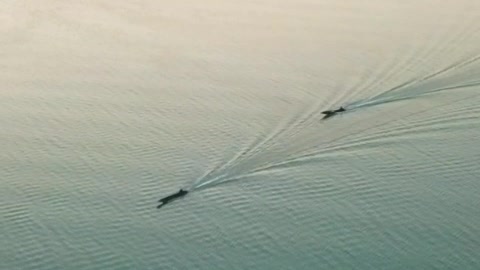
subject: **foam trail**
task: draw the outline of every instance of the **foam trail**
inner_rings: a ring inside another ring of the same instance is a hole
[[[316,113],[320,102],[314,105],[312,110],[308,110],[302,114],[294,113],[291,117],[288,117],[275,126],[271,132],[265,136],[260,136],[256,138],[246,147],[241,151],[237,153],[225,163],[219,164],[213,168],[191,184],[193,189],[197,186],[201,185],[202,182],[212,176],[216,178],[228,175],[225,171],[240,164],[246,160],[250,159],[259,153],[259,149],[263,148],[267,149],[271,147],[270,143],[283,135],[288,134],[288,132],[293,132],[301,124],[312,117]],[[301,107],[299,112],[300,113],[304,109]]]
[[[405,82],[394,87],[376,96],[366,99],[364,99],[350,103],[348,103],[343,107],[347,110],[350,110],[359,108],[368,103],[373,102],[381,96],[409,86],[415,82],[416,82],[416,79],[412,79],[412,80]]]
[[[377,99],[386,97],[390,99],[390,95],[395,93],[401,90],[405,90],[410,88],[415,89],[417,85],[423,82],[427,82],[437,78],[450,72],[470,65],[480,60],[480,55],[477,55],[468,59],[459,61],[440,70],[419,78],[415,78],[403,83],[396,86],[386,91],[372,97],[351,103],[346,105],[345,108],[350,110],[360,108],[367,106],[371,106],[381,104],[385,102],[381,101]],[[419,94],[418,96],[438,91],[434,90],[426,93]],[[404,100],[410,98],[403,97],[398,100]],[[448,87],[448,89],[452,89],[457,87]],[[386,98],[380,100],[387,100]]]
[[[423,77],[417,79],[413,79],[392,88],[386,91],[368,99],[369,100],[375,100],[379,98],[387,96],[392,93],[396,92],[403,89],[407,89],[410,87],[414,87],[418,84],[429,81],[438,77],[444,75],[449,72],[468,66],[480,60],[480,55],[478,55],[465,60],[459,61],[440,70],[432,73]]]
[[[196,184],[196,185],[192,187],[192,191],[195,190],[208,187],[222,183],[227,181],[231,181],[232,179],[236,179],[235,177],[233,178],[224,178],[222,181],[222,177],[226,176],[225,175],[221,175],[223,176],[216,177],[202,183]]]
[[[211,179],[204,182],[201,181],[205,180],[205,177],[201,178],[193,183],[190,187],[190,190],[196,190],[222,178],[226,176],[226,174],[221,174],[223,175],[217,176]]]
[[[357,109],[374,106],[376,105],[389,103],[403,101],[412,99],[417,98],[439,92],[450,90],[455,90],[459,89],[472,87],[480,85],[480,81],[474,81],[468,83],[457,85],[442,87],[423,92],[423,93],[414,94],[403,96],[398,97],[398,95],[392,95],[392,96],[376,100],[375,99],[359,101],[351,104],[346,107],[347,110],[350,111]]]

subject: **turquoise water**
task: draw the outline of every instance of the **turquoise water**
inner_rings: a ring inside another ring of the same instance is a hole
[[[8,2],[0,4],[0,215],[0,269],[480,269],[479,127],[480,121],[480,3],[466,0],[454,3],[383,1],[366,2],[308,1],[218,1],[159,3],[152,1],[84,3],[42,0],[34,3]],[[158,210],[157,200],[181,188],[191,188],[191,194]],[[321,111],[345,106],[348,111],[323,121]]]

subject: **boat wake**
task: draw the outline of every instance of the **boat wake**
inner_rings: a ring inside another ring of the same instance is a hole
[[[227,161],[216,166],[191,184],[190,190],[197,190],[247,178],[279,169],[284,169],[317,162],[326,155],[347,149],[351,147],[372,145],[380,139],[385,140],[385,136],[395,138],[404,134],[418,132],[428,132],[429,124],[433,125],[435,121],[423,121],[422,126],[400,127],[393,126],[396,120],[403,119],[438,108],[478,97],[476,92],[472,95],[462,95],[443,104],[433,104],[412,110],[385,116],[361,125],[352,132],[352,127],[339,125],[326,127],[320,125],[331,125],[321,121],[321,112],[326,109],[326,101],[315,102],[305,110],[301,108],[288,117],[265,136],[260,136],[252,141],[247,147],[235,154]],[[480,86],[479,74],[474,65],[479,62],[480,56],[475,56],[455,63],[433,73],[406,81],[387,90],[353,102],[341,104],[346,110],[345,114],[375,106],[385,105],[391,103],[430,97],[437,93],[451,93],[470,90]],[[362,96],[361,90],[342,96],[343,100],[356,96]],[[379,129],[384,126],[390,127],[387,133],[386,128]],[[326,131],[319,131],[320,128],[326,128]],[[333,122],[343,121],[338,119]]]

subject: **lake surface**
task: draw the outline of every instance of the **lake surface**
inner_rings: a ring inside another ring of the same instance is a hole
[[[439,269],[480,269],[480,2],[472,0],[452,1],[310,1],[306,0],[258,1],[63,1],[44,0],[38,1],[2,1],[0,10],[0,269]],[[184,187],[192,191],[185,197],[156,210],[157,200]],[[321,111],[345,107],[347,111],[323,121]]]

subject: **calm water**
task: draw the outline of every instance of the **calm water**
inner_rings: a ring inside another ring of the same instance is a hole
[[[39,1],[2,1],[0,9],[0,269],[424,269],[480,269],[480,26],[480,2],[472,0],[452,1],[292,1],[146,1]],[[157,200],[183,187],[193,190],[188,196],[157,210]],[[323,121],[321,111],[346,106],[347,112]]]

